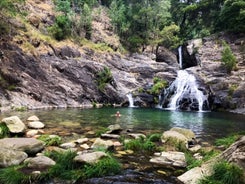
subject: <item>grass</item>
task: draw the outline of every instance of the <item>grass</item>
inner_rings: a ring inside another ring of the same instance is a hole
[[[38,137],[38,139],[46,143],[44,144],[47,146],[57,146],[61,144],[61,137],[57,136],[44,135],[40,135],[42,136]]]
[[[8,136],[10,133],[9,128],[5,125],[7,124],[1,123],[0,124],[0,138],[8,137]]]
[[[13,166],[11,167],[10,167],[3,169],[0,170],[0,183],[9,184],[13,184],[28,183],[29,180],[30,182],[30,176],[26,175],[18,170],[19,169],[24,166]]]
[[[243,170],[239,167],[236,165],[232,163],[227,163],[229,162],[223,160],[218,162],[213,166],[213,174],[210,176],[208,176],[199,181],[199,184],[243,184],[244,182]]]
[[[240,136],[238,135],[230,135],[230,136],[223,138],[218,139],[215,141],[215,145],[218,146],[225,146],[223,147],[227,148],[237,140]]]
[[[153,152],[155,151],[157,147],[156,147],[155,143],[154,143],[149,139],[150,138],[146,139],[142,137],[138,139],[133,139],[128,142],[124,143],[126,144],[124,145],[126,150],[132,150],[138,152]]]

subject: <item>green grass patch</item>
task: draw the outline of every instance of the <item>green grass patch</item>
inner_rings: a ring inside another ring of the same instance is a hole
[[[199,184],[243,184],[244,182],[244,177],[243,170],[239,167],[236,165],[232,163],[228,163],[227,161],[219,161],[221,162],[217,162],[213,167],[213,174],[210,176],[208,176],[203,179],[199,181]]]
[[[132,150],[138,152],[153,152],[155,151],[157,147],[156,148],[155,142],[154,144],[151,140],[143,138],[142,136],[141,138],[137,139],[133,139],[128,142],[124,143],[126,144],[124,145],[126,150]]]
[[[231,135],[231,136],[223,138],[218,139],[215,141],[215,145],[218,146],[225,146],[223,147],[227,148],[237,140],[240,136],[238,135]]]
[[[10,133],[9,129],[6,125],[5,123],[0,123],[0,138],[8,137]]]
[[[24,166],[13,166],[11,167],[5,168],[0,170],[0,183],[5,184],[14,184],[29,183],[31,181],[31,177],[28,175],[26,175],[18,170],[22,167]]]
[[[46,143],[44,144],[47,146],[57,146],[61,144],[61,137],[57,136],[58,135],[54,136],[46,135],[42,135],[38,137],[38,139]]]

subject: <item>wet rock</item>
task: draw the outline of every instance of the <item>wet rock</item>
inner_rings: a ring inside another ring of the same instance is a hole
[[[5,123],[11,133],[24,133],[26,128],[25,124],[19,119],[20,118],[16,116],[12,116],[7,118],[2,119],[1,123]]]
[[[167,166],[182,167],[183,167],[183,168],[187,166],[187,164],[185,158],[185,154],[182,152],[168,151],[170,152],[161,152],[160,156],[158,155],[150,159],[150,162],[153,163],[154,163]]]
[[[87,153],[81,154],[75,157],[74,160],[75,161],[81,163],[85,163],[92,164],[96,163],[102,158],[107,157],[107,154],[101,151],[96,151],[98,152]]]
[[[44,148],[44,142],[41,141],[34,138],[5,138],[0,140],[0,147],[12,150],[17,150],[26,152],[28,154],[35,154],[40,151]]]
[[[38,156],[36,157],[32,158],[28,158],[23,162],[26,163],[27,163],[27,167],[29,168],[40,169],[45,169],[49,168],[57,163],[48,157],[44,156]]]
[[[109,129],[106,133],[107,134],[117,134],[121,132],[122,130],[121,126],[118,124],[114,124],[116,125],[112,125],[108,126],[108,130]]]
[[[32,121],[28,123],[28,127],[30,128],[39,129],[46,127],[45,126],[42,122],[38,121]]]
[[[24,161],[28,156],[25,152],[11,149],[7,148],[5,148],[1,147],[0,150],[0,167],[7,167],[15,165],[18,165]]]
[[[106,141],[102,139],[98,138],[97,138],[91,147],[91,148],[95,149],[100,148],[108,149],[113,148],[114,145],[112,141],[110,140],[106,140]]]

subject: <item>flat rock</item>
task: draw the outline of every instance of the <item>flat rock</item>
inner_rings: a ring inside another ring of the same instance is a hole
[[[170,152],[162,152],[160,155],[160,157],[158,154],[152,158],[151,157],[150,162],[162,165],[178,167],[183,167],[183,168],[187,166],[187,164],[186,162],[184,153],[182,152],[168,151]]]
[[[34,138],[5,138],[0,140],[0,147],[12,150],[17,150],[26,152],[28,154],[35,154],[40,151],[44,148],[44,142],[41,141]]]
[[[99,151],[95,152],[82,154],[79,155],[74,158],[74,161],[82,163],[86,163],[91,164],[97,163],[100,159],[106,157],[107,155],[107,154],[101,151]]]
[[[28,126],[29,128],[40,129],[45,127],[45,126],[42,122],[38,121],[30,121],[32,122],[28,122]]]

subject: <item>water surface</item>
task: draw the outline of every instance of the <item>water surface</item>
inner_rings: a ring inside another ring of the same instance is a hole
[[[18,115],[24,122],[27,117],[34,114],[38,116],[42,122],[46,124],[49,127],[62,127],[66,129],[66,131],[82,130],[91,127],[95,129],[99,127],[106,127],[112,124],[118,123],[125,129],[131,129],[134,131],[147,131],[149,130],[161,132],[165,131],[173,127],[180,127],[190,129],[200,138],[208,140],[214,140],[214,138],[220,138],[236,132],[245,131],[245,116],[243,115],[226,112],[193,112],[171,111],[160,109],[138,108],[98,108],[93,109],[61,109],[20,112],[11,112],[7,114],[0,114],[0,118],[6,117],[10,115]],[[113,115],[118,111],[123,115],[118,118]]]

